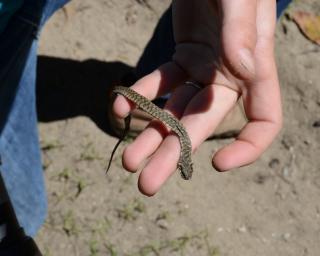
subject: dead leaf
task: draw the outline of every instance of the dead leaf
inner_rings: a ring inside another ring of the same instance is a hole
[[[300,11],[296,11],[291,15],[294,21],[302,32],[308,39],[317,44],[320,45],[320,15],[316,15],[306,12]]]

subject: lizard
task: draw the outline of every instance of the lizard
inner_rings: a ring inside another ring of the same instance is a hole
[[[185,128],[181,122],[175,117],[171,114],[163,110],[150,101],[145,97],[139,94],[133,90],[127,87],[121,86],[114,86],[113,93],[121,95],[135,103],[138,108],[152,116],[154,118],[160,121],[174,132],[179,138],[181,149],[179,161],[177,166],[183,179],[187,180],[191,179],[193,171],[193,165],[191,156],[192,154],[192,150],[191,141],[187,132]],[[123,140],[127,134],[130,128],[130,124],[131,118],[130,113],[125,119],[125,128],[119,140],[112,151],[111,155],[106,172],[107,173],[110,168],[112,160],[117,148]]]

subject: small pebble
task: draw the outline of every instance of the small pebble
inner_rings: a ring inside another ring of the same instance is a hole
[[[282,171],[284,177],[288,177],[290,174],[290,169],[287,167],[285,167]]]
[[[261,174],[257,174],[254,179],[254,181],[258,184],[264,184],[267,178],[267,177]]]
[[[316,128],[319,128],[320,126],[320,120],[316,121],[315,121],[312,126]]]
[[[291,235],[290,233],[279,234],[277,233],[273,233],[271,234],[272,238],[277,239],[281,239],[285,241],[288,241],[290,239]]]
[[[280,162],[280,160],[276,158],[273,158],[269,163],[269,167],[273,169],[277,168],[279,166]]]
[[[282,144],[285,148],[285,149],[290,150],[294,145],[294,143],[293,138],[292,138],[287,137],[283,138],[281,142]]]
[[[242,233],[246,233],[247,231],[247,230],[246,226],[241,226],[243,227],[238,228],[238,231]]]
[[[282,234],[284,235],[282,236],[285,241],[288,241],[290,239],[291,235],[290,233],[284,233],[286,234]]]
[[[162,228],[160,229],[168,230],[169,226],[169,224],[165,219],[161,219],[156,222],[158,227]]]

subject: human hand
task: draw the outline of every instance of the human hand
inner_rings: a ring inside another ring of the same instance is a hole
[[[139,80],[131,88],[151,100],[172,91],[170,99],[166,103],[165,109],[180,119],[186,128],[192,143],[193,151],[209,137],[218,125],[236,104],[240,94],[248,121],[235,141],[218,151],[213,157],[212,164],[219,171],[225,171],[249,164],[256,160],[269,146],[281,128],[282,119],[280,93],[275,62],[273,54],[274,45],[275,17],[275,1],[265,0],[239,0],[235,1],[225,0],[216,1],[182,0],[174,0],[173,5],[173,15],[174,33],[176,44],[176,52],[173,57],[173,61],[165,64],[155,71]],[[180,146],[177,136],[168,132],[166,128],[156,121],[152,121],[146,129],[125,150],[123,156],[123,167],[129,171],[134,172],[148,159],[140,174],[138,183],[140,191],[147,195],[154,195],[176,169],[180,154]],[[130,102],[120,95],[114,102],[114,113],[120,117],[124,117],[135,107]],[[201,90],[184,84],[188,79],[204,85]]]

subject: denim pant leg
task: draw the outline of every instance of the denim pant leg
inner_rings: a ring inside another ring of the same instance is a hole
[[[18,13],[14,16],[1,36],[0,45],[0,54],[3,58],[0,61],[0,152],[2,163],[0,169],[20,224],[24,229],[27,235],[34,236],[43,222],[45,218],[47,210],[47,201],[42,170],[41,155],[38,138],[37,120],[35,99],[35,95],[37,51],[37,41],[35,37],[39,29],[53,12],[67,1],[63,0],[50,0],[43,2],[36,0],[25,0],[24,5]]]
[[[277,3],[277,17],[279,18],[283,12],[292,1],[293,0],[278,0]]]
[[[138,62],[136,69],[136,73],[138,78],[140,78],[150,73],[163,64],[167,62],[171,61],[171,58],[174,53],[175,47],[172,25],[172,11],[171,6],[163,15],[160,20],[155,29],[154,33],[152,37],[148,43],[143,53]],[[285,9],[292,0],[277,0],[277,17],[279,18]]]
[[[37,122],[35,106],[35,75],[36,53],[37,42],[33,42],[28,57],[11,110],[1,135],[0,142],[0,149],[2,160],[1,171],[10,197],[20,224],[25,230],[27,234],[31,236],[35,235],[38,229],[43,222],[46,214],[47,205],[42,169],[37,131]]]

